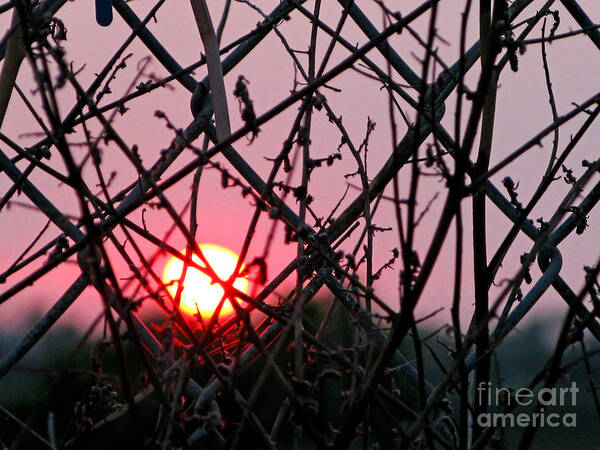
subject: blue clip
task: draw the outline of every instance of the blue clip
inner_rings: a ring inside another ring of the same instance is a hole
[[[107,26],[111,24],[113,18],[112,5],[112,0],[95,0],[95,5],[96,19],[97,23],[101,26]]]

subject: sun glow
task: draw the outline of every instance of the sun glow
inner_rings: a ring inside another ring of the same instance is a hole
[[[211,279],[199,270],[189,266],[184,280],[180,303],[180,309],[187,314],[194,315],[200,312],[203,319],[210,319],[222,299],[224,292],[223,288],[218,284],[211,284]],[[207,260],[220,279],[227,280],[235,269],[238,257],[234,252],[226,248],[212,244],[200,244],[199,247]],[[167,289],[174,298],[176,294],[183,268],[183,261],[173,256],[166,264],[163,274],[163,282],[167,285]],[[249,285],[248,280],[244,278],[237,278],[232,286],[246,294]],[[228,298],[226,299],[219,314],[220,319],[235,312]],[[191,259],[200,266],[205,267],[198,255],[194,254]],[[238,300],[241,306],[245,304]],[[185,254],[185,249],[180,253]]]

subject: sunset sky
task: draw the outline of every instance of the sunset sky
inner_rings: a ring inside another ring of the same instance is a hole
[[[545,84],[539,44],[531,44],[520,58],[519,72],[503,71],[500,81],[492,166],[552,121]],[[377,124],[369,143],[368,172],[374,176],[390,155],[391,143],[387,93],[376,82],[350,70],[329,84],[342,91],[321,90],[358,145],[364,138],[368,117]],[[129,145],[137,144],[145,167],[151,166],[173,139],[173,133],[153,112],[161,109],[175,126],[185,128],[192,120],[189,105],[190,93],[174,81],[166,87],[128,103],[129,112],[115,118],[114,126]],[[236,99],[232,94],[236,80],[241,73],[249,82],[248,88],[258,115],[284,99],[293,87],[294,68],[279,39],[271,32],[252,54],[225,77],[233,131],[242,125]],[[113,23],[104,29],[95,22],[92,2],[70,1],[56,14],[68,28],[67,59],[78,69],[85,88],[131,31],[116,12]],[[218,171],[206,169],[201,179],[198,209],[198,242],[219,244],[239,252],[254,209],[250,197],[242,198],[239,188],[222,190]],[[546,46],[559,115],[572,110],[572,102],[581,102],[596,94],[600,86],[600,60],[598,51],[584,34]],[[60,266],[29,288],[0,306],[0,328],[13,330],[29,318],[29,311],[46,311],[80,273],[76,263]],[[198,60],[203,49],[188,1],[164,5],[148,27],[183,67]],[[45,215],[16,203],[0,212],[0,272],[4,272],[46,224]],[[253,143],[243,138],[233,146],[265,180],[273,164],[266,159],[278,155],[297,110],[295,105],[266,125]],[[327,216],[347,188],[347,182],[359,187],[359,179],[343,177],[355,170],[355,163],[349,152],[343,150],[343,159],[329,168],[316,169],[312,174],[310,188],[317,214]],[[448,322],[453,272],[453,232],[450,236],[417,310],[417,317],[444,306],[437,320]],[[492,181],[504,192],[500,180],[508,175],[520,183],[519,196],[525,204],[539,183],[548,162],[552,136],[547,137],[542,148],[534,148],[508,168],[495,175]],[[560,275],[575,289],[582,287],[584,265],[595,265],[600,240],[589,235],[580,240],[570,236],[560,247],[565,261]],[[39,141],[41,131],[15,92],[1,131],[24,147]],[[419,209],[439,192],[439,196],[417,231],[417,246],[422,257],[428,247],[444,200],[444,186],[433,176],[422,181]],[[441,1],[438,25],[439,34],[451,44],[438,43],[439,56],[452,65],[459,55],[458,40],[460,17],[456,1]],[[391,257],[391,250],[399,245],[392,203],[383,200],[373,222],[393,230],[376,234],[374,264],[377,269]],[[322,110],[316,113],[311,137],[313,157],[322,157],[335,153],[341,138]],[[62,211],[76,216],[80,213],[74,192],[37,170],[30,178]],[[253,29],[262,18],[245,4],[234,1],[221,43],[228,44]],[[103,168],[105,175],[117,171],[110,192],[115,193],[136,179],[135,171],[113,144],[103,147]],[[137,39],[125,53],[134,53],[102,102],[107,103],[124,95],[137,72],[138,63],[150,53]],[[98,295],[89,287],[62,319],[84,327],[101,311]],[[596,122],[567,163],[576,176],[582,174],[581,159],[597,159],[600,128]],[[311,27],[309,22],[297,11],[279,28],[295,49],[306,49]],[[295,257],[296,246],[285,244],[281,225],[270,253],[269,276],[273,277]],[[424,53],[407,31],[392,39],[395,49],[417,73],[422,72],[418,58]],[[488,254],[493,254],[511,223],[489,204]],[[398,307],[398,263],[375,284],[376,293],[394,308]],[[559,180],[529,217],[549,217],[569,187]],[[531,240],[521,236],[510,253],[495,281],[515,274],[520,255],[531,247]],[[467,239],[465,246],[464,289],[464,316],[469,318],[472,292],[471,242]],[[171,223],[164,212],[148,208],[144,217],[149,230],[158,236],[165,236]],[[192,181],[191,175],[166,195],[179,212],[187,202]],[[248,259],[261,254],[272,223],[265,216],[261,220]],[[323,0],[321,19],[334,28],[341,11],[337,1]],[[22,90],[37,102],[30,67],[25,61],[17,81]],[[552,289],[543,296],[540,314],[563,309],[564,303]],[[559,152],[586,118],[583,113],[561,128]],[[364,36],[349,19],[342,35],[353,44],[367,42]],[[555,2],[561,18],[559,33],[568,31],[576,25],[559,2]],[[154,4],[149,0],[138,0],[128,3],[141,19]],[[600,22],[600,2],[580,1],[595,23]],[[357,4],[373,17],[382,18],[375,1],[357,0]],[[74,98],[71,88],[60,91],[63,115],[70,110]],[[120,278],[131,275],[125,264],[114,251],[110,256]],[[40,266],[40,260],[29,269],[14,275],[0,289],[0,293]],[[468,44],[475,43],[479,34],[475,10],[469,23]],[[450,96],[443,125],[453,131],[454,96]],[[168,74],[153,58],[145,72],[160,78]],[[183,236],[175,232],[168,241],[174,248],[185,248]],[[191,161],[194,155],[186,154],[168,170],[167,175]],[[317,62],[329,43],[329,38],[319,33]],[[466,237],[470,230],[470,202],[463,203]],[[598,234],[599,213],[589,215],[590,233]],[[280,1],[256,1],[262,10],[269,13]],[[347,56],[347,51],[337,47],[329,68]],[[213,22],[218,22],[221,2],[210,1]],[[0,173],[0,197],[12,185],[5,175]],[[405,13],[422,3],[414,0],[398,2]],[[45,243],[58,235],[57,228],[51,225],[40,242]],[[47,164],[66,174],[58,153]],[[416,31],[425,31],[429,17],[426,13],[415,25]],[[342,208],[360,193],[351,186]],[[151,256],[156,248],[140,239],[138,243]],[[466,79],[474,90],[479,66]],[[7,29],[11,14],[0,15],[1,29]],[[279,293],[285,296],[295,280],[291,276]],[[91,164],[83,171],[88,180],[96,180]],[[167,258],[161,256],[154,267],[161,274]],[[529,17],[542,2],[536,2],[520,16]],[[69,136],[70,142],[84,142],[82,132]],[[381,64],[383,59],[374,49],[368,56]],[[205,67],[193,74],[198,81],[206,75]],[[131,215],[141,225],[141,208]],[[295,212],[299,208],[292,198],[286,201]],[[349,252],[356,242],[351,239],[343,248]],[[5,144],[0,147],[10,157],[15,155]],[[408,185],[408,175],[400,179],[403,189]],[[534,281],[540,274],[536,265],[532,270]],[[24,195],[12,199],[30,204]],[[299,173],[295,173],[292,185],[299,184]],[[530,37],[540,37],[539,26]],[[400,123],[399,132],[402,137],[405,129]],[[88,149],[73,146],[83,154]],[[415,113],[406,105],[411,119]],[[304,63],[306,55],[297,54]],[[230,167],[221,156],[224,167]]]

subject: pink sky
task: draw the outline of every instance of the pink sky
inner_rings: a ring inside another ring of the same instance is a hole
[[[500,84],[492,165],[551,122],[539,45],[531,45],[520,59],[519,73],[503,72]],[[349,72],[330,83],[343,92],[323,91],[337,115],[341,116],[355,143],[362,142],[368,116],[378,125],[370,143],[369,173],[374,176],[389,155],[391,142],[386,93],[375,83],[354,72]],[[176,83],[128,104],[131,110],[114,124],[127,143],[138,145],[144,165],[151,166],[174,136],[154,114],[155,109],[163,110],[176,126],[184,127],[190,124],[189,93]],[[239,73],[247,78],[257,114],[264,112],[287,96],[292,86],[293,68],[278,39],[271,33],[248,58],[225,78],[233,130],[241,126],[237,103],[231,94]],[[76,68],[86,64],[80,78],[86,87],[130,31],[115,11],[114,24],[102,29],[94,21],[92,4],[69,1],[58,14],[68,27],[67,58],[73,60]],[[239,252],[253,209],[248,199],[242,199],[237,189],[222,190],[217,172],[205,169],[200,189],[198,241],[221,244]],[[580,102],[595,94],[600,84],[598,51],[586,36],[580,36],[547,46],[559,115],[572,109],[571,101]],[[196,61],[202,49],[188,2],[162,7],[150,29],[183,67]],[[11,328],[18,324],[27,308],[47,309],[79,274],[73,263],[54,270],[31,287],[0,306],[0,328]],[[0,212],[0,271],[4,271],[46,223],[44,215],[15,205]],[[244,139],[233,145],[265,179],[272,165],[263,158],[277,156],[297,108],[291,108],[263,128],[259,138],[249,146]],[[311,193],[316,199],[315,210],[325,216],[346,188],[343,174],[355,171],[353,159],[346,150],[342,162],[329,169],[315,170],[311,179]],[[525,203],[539,182],[549,157],[551,137],[544,140],[544,149],[534,149],[492,179],[498,187],[506,174],[520,182],[519,196]],[[453,239],[447,239],[443,254],[418,307],[418,316],[443,306],[450,307]],[[596,263],[599,241],[589,234],[583,239],[588,245],[578,247],[581,241],[570,237],[560,247],[565,259],[561,275],[577,290],[582,284],[582,266]],[[25,147],[38,140],[21,134],[38,129],[19,98],[14,95],[2,131]],[[436,178],[423,181],[420,208],[439,190],[441,195],[417,232],[417,245],[423,257],[437,220],[445,192]],[[75,194],[37,170],[30,178],[64,213],[79,214]],[[317,112],[311,140],[314,157],[324,157],[336,151],[340,136],[322,113]],[[222,42],[228,43],[252,29],[260,18],[245,5],[234,2]],[[115,146],[108,146],[104,152],[104,172],[118,171],[113,193],[133,181],[134,172]],[[583,171],[579,161],[598,158],[599,127],[595,123],[567,164],[579,176]],[[443,1],[440,6],[439,33],[448,41],[457,42],[460,18],[455,5],[462,2]],[[101,309],[97,295],[89,288],[62,320],[85,323]],[[134,53],[127,69],[112,86],[113,93],[105,102],[123,96],[136,71],[136,64],[149,53],[138,40],[127,50]],[[296,12],[281,28],[294,48],[305,49],[311,26]],[[283,235],[279,233],[271,253],[269,273],[272,277],[294,257],[296,247],[283,245]],[[493,254],[510,223],[490,205],[488,254]],[[375,243],[375,268],[389,259],[391,249],[399,246],[396,231],[378,234]],[[376,285],[376,292],[393,306],[398,306],[397,283],[398,271],[387,271]],[[407,32],[392,40],[397,50],[418,74],[421,67],[412,52],[422,53]],[[549,216],[566,191],[566,184],[559,182],[529,217]],[[529,239],[522,237],[507,258],[498,279],[514,274],[519,255],[532,247]],[[465,241],[464,294],[465,318],[471,303],[472,281],[470,240]],[[169,223],[161,211],[147,210],[146,222],[150,231],[162,237]],[[178,210],[185,204],[191,183],[191,176],[166,195]],[[391,204],[384,201],[374,220],[378,226],[396,228]],[[322,19],[334,27],[341,10],[337,2],[323,1]],[[262,218],[250,256],[261,254],[270,222]],[[580,116],[561,129],[561,150],[586,117]],[[545,294],[539,311],[560,309],[563,303],[552,290]],[[17,82],[28,93],[33,87],[29,65],[25,62]],[[351,42],[365,43],[363,34],[349,21],[343,36]],[[453,64],[460,49],[439,43],[439,55],[446,61]],[[600,3],[582,2],[594,22],[600,21]],[[576,26],[557,1],[561,16],[560,33]],[[147,0],[129,3],[141,18],[153,3]],[[444,125],[453,131],[453,97],[449,99]],[[68,89],[63,90],[63,114],[70,109],[73,96]],[[120,276],[130,275],[124,263],[114,254],[113,261]],[[469,45],[476,40],[477,25],[474,14],[470,22]],[[148,69],[161,78],[166,72],[154,59]],[[370,0],[356,1],[367,12],[377,11],[377,6]],[[590,233],[597,233],[598,212],[590,214]],[[469,202],[463,203],[467,237],[470,226]],[[29,271],[12,276],[0,290],[10,287]],[[174,236],[169,243],[178,249],[185,245],[182,236]],[[0,174],[1,195],[11,186],[5,175]],[[403,13],[419,5],[421,1],[404,1]],[[58,154],[48,164],[65,172]],[[270,11],[278,0],[259,2],[264,11]],[[172,173],[193,157],[188,154],[167,173]],[[348,53],[336,50],[330,68]],[[56,237],[56,228],[51,226],[42,242]],[[319,39],[320,56],[330,40],[323,37]],[[536,2],[520,17],[528,17],[542,2]],[[428,19],[427,15],[418,21],[417,29],[423,29]],[[71,142],[83,141],[81,132],[70,137]],[[6,29],[10,15],[2,15],[0,21]],[[374,50],[368,55],[377,62],[383,61]],[[450,318],[447,309],[438,317],[445,322]],[[152,252],[152,246],[139,241],[145,251]],[[161,272],[165,258],[156,264],[156,271]],[[212,9],[213,20],[219,17],[220,9]],[[204,69],[196,71],[196,80],[205,75]],[[475,89],[476,77],[470,76],[469,85]],[[94,179],[92,166],[84,174]],[[140,222],[140,209],[131,216]],[[12,157],[13,152],[2,145],[2,150]],[[532,270],[534,281],[539,274],[537,267]],[[358,194],[351,190],[349,200]],[[17,200],[27,201],[23,194]],[[296,210],[294,201],[287,201]],[[343,247],[350,250],[354,244]]]

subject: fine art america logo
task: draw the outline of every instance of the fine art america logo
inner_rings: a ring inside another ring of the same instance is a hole
[[[550,427],[554,428],[562,426],[567,427],[576,427],[576,414],[572,412],[564,412],[556,411],[556,406],[560,409],[574,409],[576,405],[576,397],[579,389],[573,381],[571,387],[551,388],[542,388],[537,393],[527,388],[521,388],[515,391],[505,388],[492,387],[490,382],[478,385],[476,390],[477,400],[480,404],[486,403],[492,407],[497,407],[504,411],[512,411],[519,407],[527,407],[536,403],[540,405],[534,412],[491,412],[480,414],[477,418],[477,424],[482,427]]]

